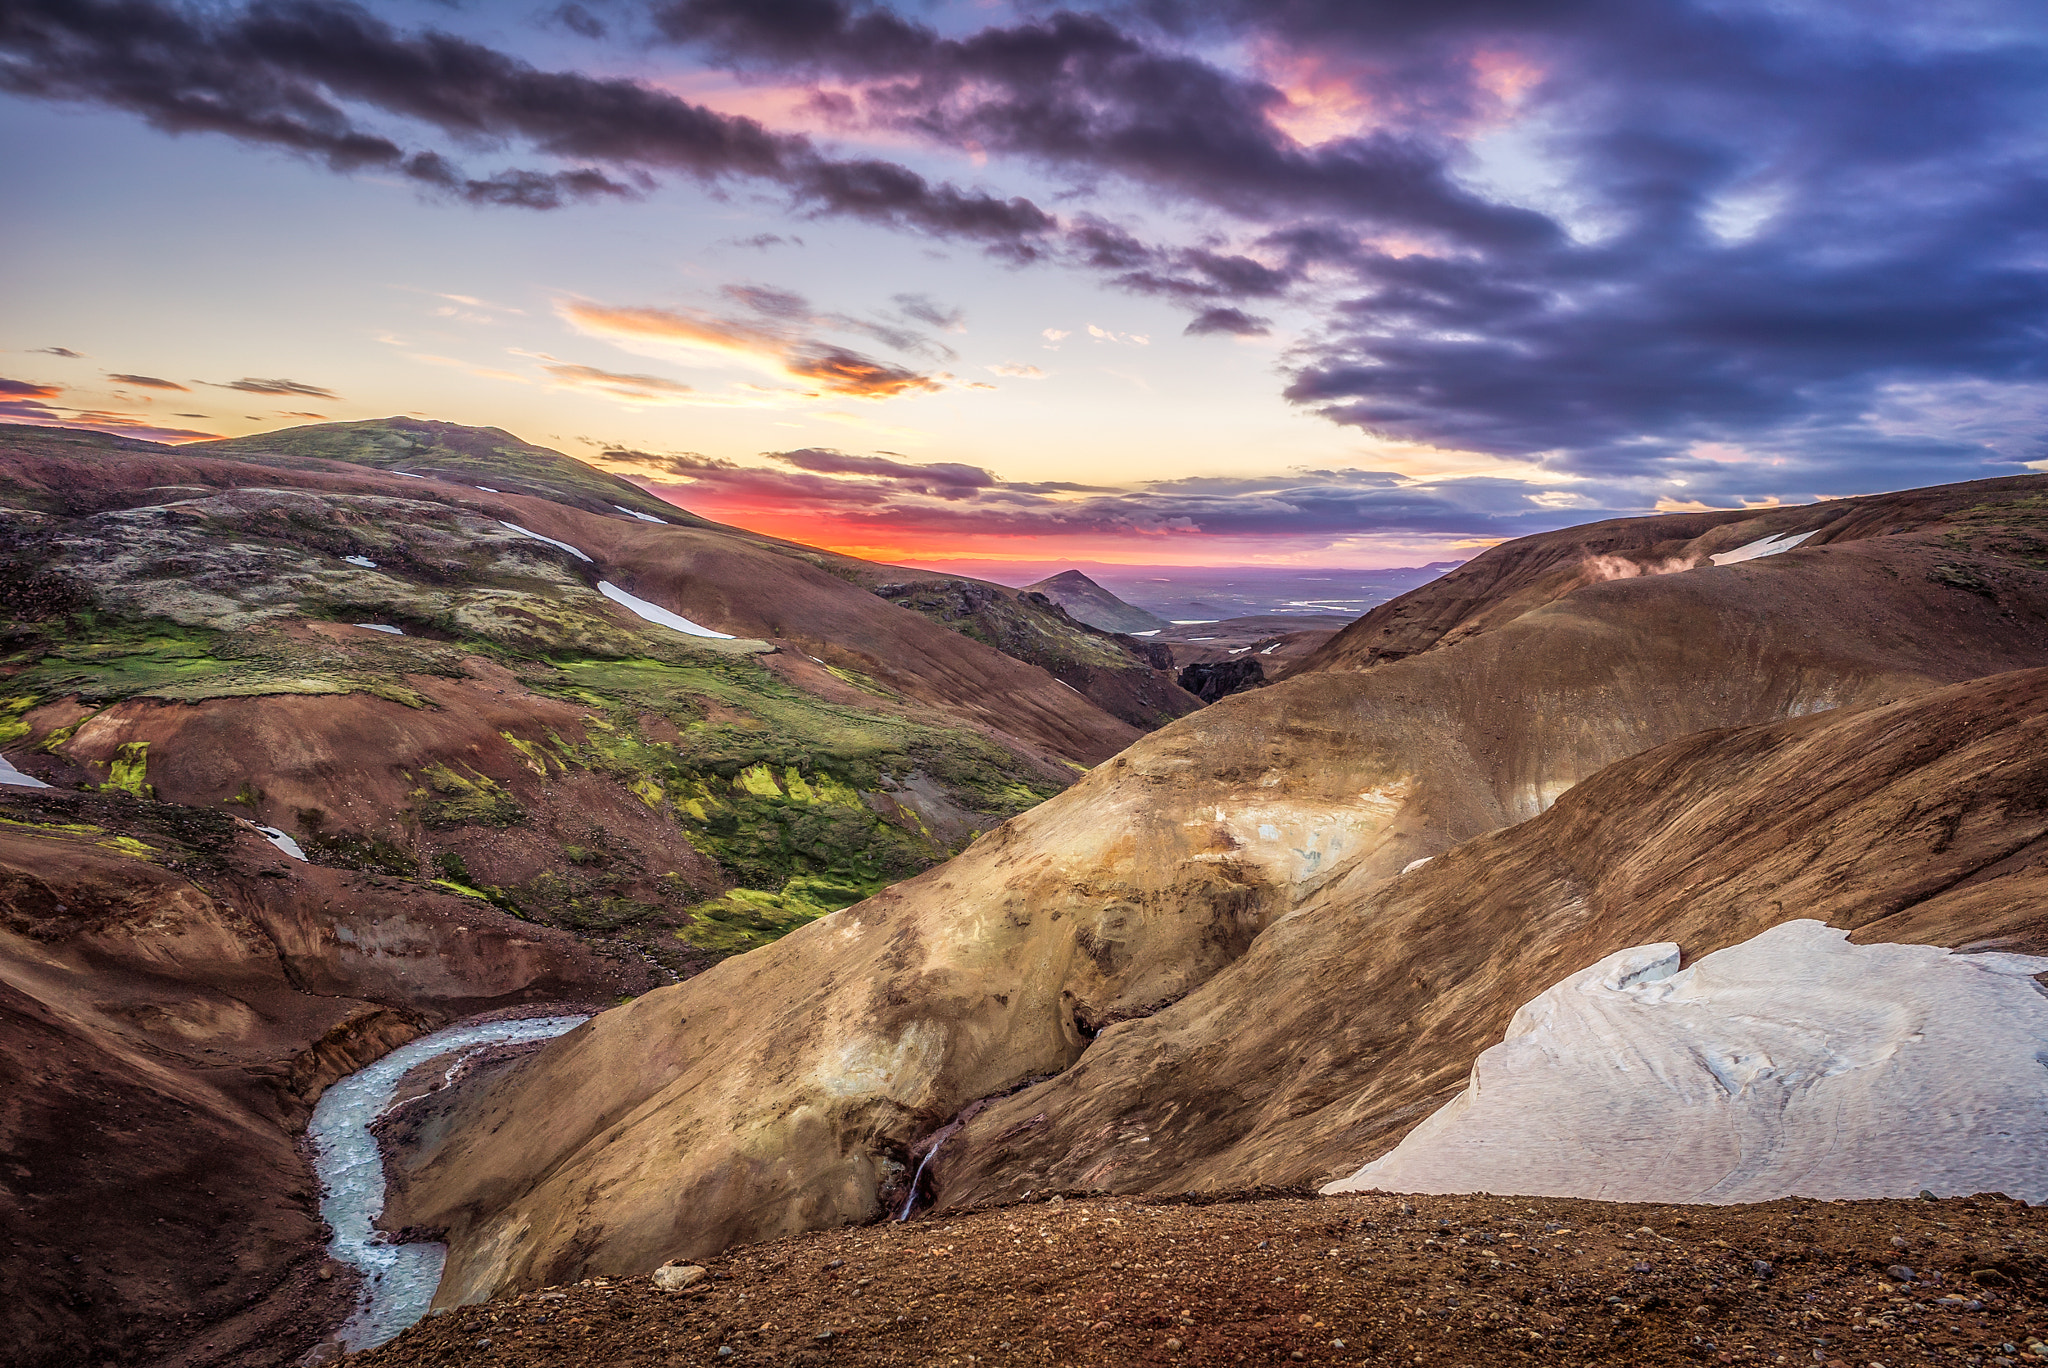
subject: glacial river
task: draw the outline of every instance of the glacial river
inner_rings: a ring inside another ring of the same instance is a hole
[[[351,1353],[386,1343],[426,1314],[442,1274],[447,1247],[437,1243],[394,1245],[377,1241],[374,1225],[386,1202],[386,1180],[377,1143],[368,1128],[391,1104],[401,1078],[417,1066],[447,1055],[451,1073],[470,1052],[489,1045],[548,1039],[566,1033],[589,1018],[577,1015],[456,1025],[416,1040],[329,1087],[318,1101],[309,1126],[316,1172],[322,1187],[321,1211],[334,1233],[329,1248],[331,1258],[359,1269],[365,1278],[356,1309],[336,1334]]]

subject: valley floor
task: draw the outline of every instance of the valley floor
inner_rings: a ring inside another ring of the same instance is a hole
[[[636,1364],[921,1365],[1389,1364],[1445,1368],[1505,1364],[1819,1364],[1829,1368],[2048,1363],[2048,1210],[2000,1197],[1832,1202],[1792,1199],[1745,1206],[1680,1206],[1478,1196],[1405,1198],[1366,1194],[1318,1199],[1300,1195],[1207,1199],[1089,1197],[1044,1201],[794,1237],[736,1250],[709,1265],[712,1277],[681,1293],[660,1292],[644,1277],[595,1280],[468,1307],[426,1320],[386,1347],[349,1360],[362,1368],[443,1368],[448,1364],[570,1368]]]

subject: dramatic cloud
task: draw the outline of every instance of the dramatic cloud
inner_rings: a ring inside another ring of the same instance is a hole
[[[186,386],[161,378],[135,374],[117,373],[108,373],[108,378],[116,382],[132,386],[180,392],[190,392]]]
[[[245,377],[236,381],[223,384],[215,384],[214,387],[259,394],[281,396],[297,396],[331,400],[340,398],[332,390],[317,386],[284,378],[266,379]]]
[[[551,39],[630,41],[799,98],[833,136],[972,159],[995,188],[966,188],[618,77],[546,69],[448,31],[401,29],[340,0],[178,5],[171,0],[22,0],[0,9],[0,88],[30,98],[122,108],[168,132],[208,132],[412,181],[435,195],[512,208],[630,200],[663,178],[771,188],[795,214],[840,216],[978,244],[1004,261],[1077,271],[1185,311],[1187,336],[1283,334],[1284,398],[1365,434],[1514,460],[1556,477],[1552,487],[1475,483],[1468,495],[1308,482],[1297,495],[1235,488],[1229,499],[1318,517],[1479,519],[1486,530],[1676,503],[1802,498],[2010,472],[2048,458],[2048,166],[2048,13],[2035,0],[1807,5],[1766,0],[1551,0],[1423,6],[1399,0],[1114,0],[1022,9],[978,28],[962,9],[942,28],[878,0],[676,0],[548,11]],[[886,317],[823,316],[780,287],[744,285],[714,311],[566,305],[564,315],[591,335],[739,361],[813,394],[888,397],[944,387],[950,352],[916,328],[962,328],[960,309],[904,293]],[[880,477],[781,466],[776,478],[821,480],[847,498],[894,487]],[[1150,340],[1093,326],[1045,331],[1047,348]],[[1150,488],[1097,512],[1148,519],[1186,494]],[[457,162],[492,147],[531,165],[473,174]],[[1026,174],[1059,213],[999,187]],[[1001,485],[932,515],[979,514]],[[864,356],[868,344],[923,360],[911,366]]]
[[[0,9],[0,90],[37,99],[97,104],[128,110],[168,133],[207,132],[301,153],[339,172],[394,171],[429,189],[481,204],[546,210],[579,200],[631,197],[653,186],[655,173],[677,173],[706,183],[739,177],[779,184],[799,207],[980,241],[1007,255],[1026,260],[1057,222],[1030,202],[937,183],[891,161],[827,158],[800,136],[773,133],[753,119],[726,116],[635,81],[543,69],[443,30],[405,33],[355,5],[332,0],[262,0],[241,8],[180,5],[167,0],[23,0]],[[375,111],[460,146],[509,142],[566,167],[511,168],[478,178],[461,171],[444,149],[406,146],[358,117],[358,110]],[[587,11],[564,5],[554,18],[588,37],[599,31]]]
[[[663,34],[744,76],[832,81],[846,121],[991,155],[1007,153],[1085,184],[1110,175],[1242,222],[1240,246],[1157,247],[1086,214],[1067,224],[1060,250],[1127,289],[1184,301],[1198,310],[1187,332],[1251,335],[1261,324],[1240,302],[1287,297],[1319,311],[1324,322],[1294,352],[1289,399],[1373,434],[1543,460],[1561,472],[1631,478],[1716,499],[1839,492],[1993,473],[2048,455],[2038,415],[2048,353],[2048,179],[2033,130],[2048,125],[2048,13],[2019,0],[1991,0],[1950,10],[1628,0],[1422,7],[1374,0],[1156,0],[951,34],[859,0],[763,6],[744,0],[674,0],[654,10]],[[1983,385],[2007,386],[2008,423],[1957,428]],[[1739,453],[1705,460],[1694,449],[1715,442]],[[1246,53],[1235,70],[1198,54]]]
[[[878,361],[816,337],[808,304],[798,296],[760,287],[731,287],[728,291],[760,316],[754,320],[726,317],[708,311],[631,306],[608,306],[574,300],[561,305],[563,317],[593,336],[660,344],[714,360],[737,361],[813,387],[810,392],[865,398],[885,398],[943,388],[938,377]]]

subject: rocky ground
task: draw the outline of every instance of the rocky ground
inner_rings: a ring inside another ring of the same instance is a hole
[[[2048,1212],[1999,1196],[1939,1200],[1785,1201],[1725,1208],[1498,1197],[1283,1196],[1191,1201],[1075,1196],[793,1237],[731,1251],[694,1288],[664,1293],[644,1278],[595,1279],[464,1308],[423,1321],[390,1345],[349,1360],[362,1368],[426,1368],[478,1364],[549,1368],[636,1364],[957,1365],[1387,1364],[1443,1368],[1503,1364],[1818,1364],[1825,1368],[1895,1368],[1924,1362],[2002,1368],[2048,1360]]]

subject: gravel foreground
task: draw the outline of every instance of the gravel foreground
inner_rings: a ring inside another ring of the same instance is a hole
[[[704,1261],[710,1276],[683,1292],[658,1291],[646,1277],[597,1279],[459,1309],[421,1322],[388,1346],[349,1358],[351,1368],[436,1368],[461,1364],[575,1368],[618,1365],[1089,1365],[1384,1364],[1439,1368],[1507,1364],[1818,1364],[1825,1368],[1895,1368],[1918,1363],[2048,1366],[2048,1210],[2003,1197],[1833,1202],[1793,1199],[1729,1208],[1492,1197],[1294,1196],[1171,1199],[1075,1196],[786,1238]]]

